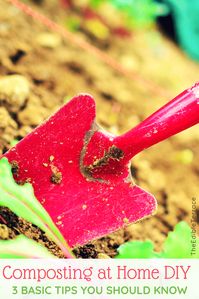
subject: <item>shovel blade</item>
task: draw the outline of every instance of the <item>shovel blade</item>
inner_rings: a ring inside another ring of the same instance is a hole
[[[156,201],[153,196],[127,180],[122,176],[114,180],[112,174],[106,182],[98,180],[90,180],[83,172],[81,164],[82,157],[85,145],[88,141],[94,126],[95,114],[95,103],[92,97],[88,95],[80,95],[74,98],[51,117],[43,124],[37,128],[14,147],[4,155],[12,163],[18,164],[18,169],[14,176],[17,182],[21,182],[30,181],[34,188],[35,195],[48,212],[68,242],[71,247],[83,244],[112,232],[128,224],[139,220],[154,213],[156,206]],[[111,139],[104,133],[102,133],[109,143]]]

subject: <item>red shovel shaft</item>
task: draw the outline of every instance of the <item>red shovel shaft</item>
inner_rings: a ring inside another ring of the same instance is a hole
[[[191,88],[186,90],[180,94],[145,120],[140,124],[126,133],[118,137],[114,140],[114,144],[119,148],[125,153],[125,160],[129,160],[144,149],[145,149],[155,144],[192,126],[199,123],[199,83],[197,83]]]

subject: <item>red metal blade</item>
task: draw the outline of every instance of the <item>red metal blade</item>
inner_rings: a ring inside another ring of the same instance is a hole
[[[18,172],[15,176],[16,181],[24,181],[28,180],[33,184],[36,196],[46,209],[63,234],[70,246],[74,246],[78,244],[84,244],[93,239],[100,237],[116,230],[129,223],[137,221],[153,213],[156,208],[156,202],[153,196],[136,186],[127,178],[128,172],[126,165],[118,164],[119,169],[115,169],[115,173],[107,173],[105,180],[96,179],[92,178],[87,170],[83,165],[86,146],[94,132],[96,132],[95,122],[95,102],[89,95],[80,95],[72,100],[43,124],[37,128],[8,152],[5,155],[11,163],[16,160],[19,167]],[[106,144],[113,145],[114,137],[101,132],[100,135],[103,141],[101,145]],[[99,152],[103,152],[104,149],[99,146]]]

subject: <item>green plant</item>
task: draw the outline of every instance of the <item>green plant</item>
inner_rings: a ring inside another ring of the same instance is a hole
[[[64,238],[56,226],[47,212],[38,201],[35,196],[33,188],[31,184],[27,183],[22,186],[18,185],[13,178],[11,168],[11,166],[6,158],[2,158],[0,161],[0,205],[8,208],[12,211],[17,215],[34,224],[46,233],[48,237],[54,241],[62,250],[65,256],[69,258],[73,258],[73,255],[71,251]]]
[[[10,142],[10,146],[12,147],[16,145],[19,141],[20,140],[14,139]]]
[[[109,3],[118,10],[123,12],[126,17],[127,24],[132,27],[137,27],[141,28],[151,26],[155,21],[158,16],[162,15],[166,15],[169,11],[167,6],[165,4],[156,2],[155,0],[90,0],[90,5],[95,9],[97,9],[101,4],[105,3]]]
[[[192,255],[192,247],[194,243],[192,243],[192,231],[188,224],[182,221],[176,225],[174,231],[169,233],[167,238],[163,246],[163,252],[154,252],[154,244],[150,241],[141,242],[143,241],[136,241],[128,242],[122,245],[118,249],[118,255],[115,257],[120,259],[125,258],[199,258],[199,238],[196,238],[195,248],[196,249]]]
[[[16,238],[17,239],[9,240],[1,240],[0,243],[0,258],[55,258],[55,256],[50,253],[45,247],[34,241],[22,235],[21,235]]]

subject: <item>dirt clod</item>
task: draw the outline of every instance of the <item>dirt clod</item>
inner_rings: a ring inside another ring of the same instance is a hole
[[[93,171],[92,170],[99,168],[108,164],[110,160],[114,160],[118,161],[124,157],[124,154],[122,150],[113,145],[106,151],[105,152],[103,157],[94,161],[93,164],[90,165],[85,167],[85,171],[89,173]]]
[[[51,182],[55,184],[60,184],[62,180],[62,173],[60,172],[56,172],[52,174],[51,177]]]
[[[9,146],[8,145],[14,138],[16,136],[17,124],[11,117],[5,107],[0,107],[0,154],[1,154],[5,146]]]
[[[4,239],[3,240],[9,239],[9,231],[8,227],[4,224],[0,224],[0,239]]]
[[[37,43],[41,46],[44,47],[52,49],[56,48],[61,45],[61,37],[58,35],[53,33],[43,32],[44,33],[40,33],[36,38]]]
[[[77,258],[84,258],[82,259],[93,258],[93,259],[97,258],[97,252],[94,245],[92,244],[87,244],[89,245],[85,245],[85,246],[74,249],[73,252]]]
[[[54,156],[52,154],[49,158],[49,161],[52,162],[53,162],[54,158]]]
[[[11,168],[13,175],[16,175],[16,177],[19,171],[19,166],[17,161],[11,161]]]
[[[19,111],[20,108],[28,97],[30,92],[30,88],[28,80],[23,76],[19,75],[9,75],[11,76],[7,76],[0,78],[0,101],[4,102],[10,111],[15,112]]]
[[[26,126],[28,125],[35,126],[43,121],[48,114],[46,108],[41,105],[41,101],[37,96],[31,95],[26,104],[25,108],[21,110],[18,114],[18,119],[20,123]]]

